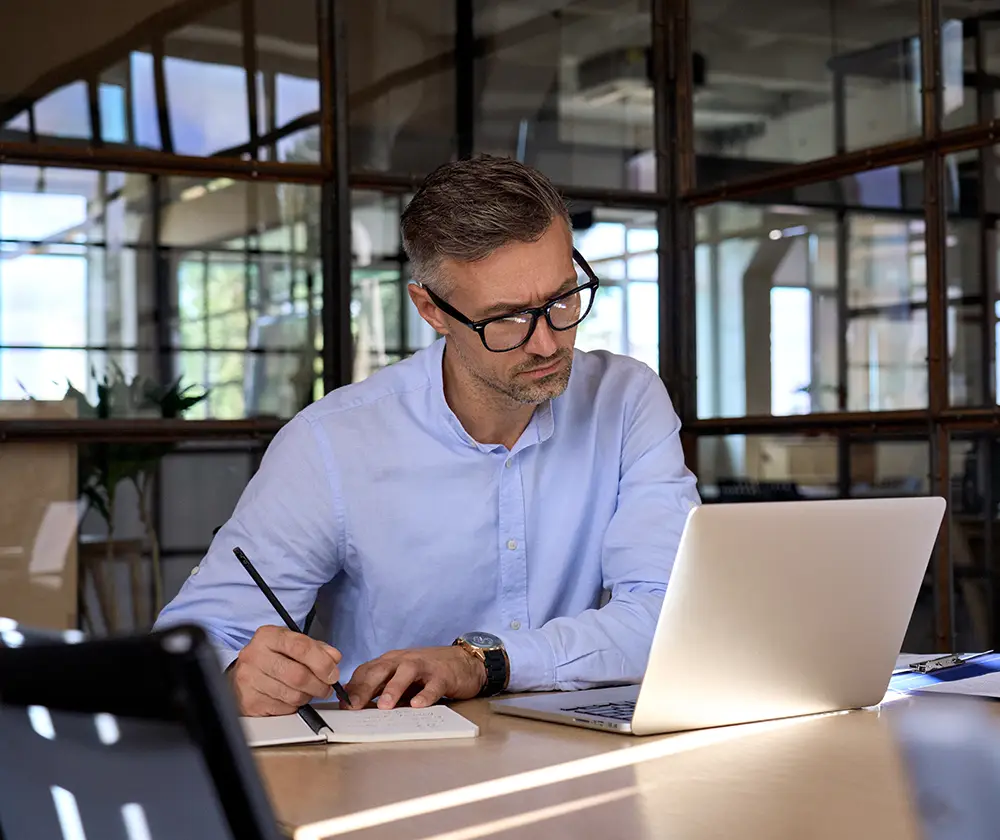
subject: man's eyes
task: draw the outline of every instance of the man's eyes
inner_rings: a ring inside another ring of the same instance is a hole
[[[518,323],[523,323],[531,318],[531,313],[521,312],[514,312],[507,315],[501,315],[493,316],[493,320],[499,320],[510,321]],[[553,305],[558,308],[565,308],[567,301],[563,299],[557,299],[574,291],[577,287],[573,286],[557,292],[555,301],[550,299],[549,305]]]

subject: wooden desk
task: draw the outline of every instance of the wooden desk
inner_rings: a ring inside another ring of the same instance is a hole
[[[988,724],[1000,725],[1000,705],[953,698],[901,698],[871,710],[658,737],[636,738],[490,714],[484,700],[456,704],[456,710],[481,725],[481,736],[475,740],[372,745],[340,745],[266,749],[254,752],[280,821],[293,827],[326,820],[324,828],[302,830],[301,838],[340,837],[358,840],[513,838],[569,837],[634,838],[754,838],[783,839],[877,837],[881,840],[915,840],[923,836],[912,803],[911,782],[898,735],[899,726],[913,713],[930,709],[988,710]]]

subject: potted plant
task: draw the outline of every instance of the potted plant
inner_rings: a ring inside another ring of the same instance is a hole
[[[153,616],[163,607],[160,549],[151,509],[152,480],[162,457],[175,448],[175,443],[98,442],[79,446],[79,494],[101,517],[107,525],[107,538],[104,542],[105,560],[110,571],[115,555],[115,515],[117,494],[124,483],[131,483],[135,488],[139,513],[151,559],[151,576],[153,584]],[[182,387],[180,378],[164,386],[138,375],[129,381],[117,365],[111,365],[111,372],[98,381],[96,402],[92,404],[84,393],[69,384],[64,398],[76,401],[78,416],[104,419],[149,417],[178,418],[207,397],[207,391],[192,393],[195,386]],[[109,632],[115,630],[117,623],[113,592],[108,590],[98,563],[92,567],[99,605]],[[135,564],[130,564],[133,610],[136,615],[140,588],[139,571]]]

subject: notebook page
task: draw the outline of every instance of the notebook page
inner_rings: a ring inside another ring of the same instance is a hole
[[[250,747],[308,743],[322,743],[326,740],[323,734],[315,734],[306,722],[296,712],[288,715],[263,717],[241,717],[240,721]]]
[[[920,693],[927,692],[955,694],[995,698],[1000,698],[1000,672],[993,672],[963,679],[937,683],[919,688]]]
[[[477,726],[446,706],[433,706],[420,709],[405,707],[389,710],[368,709],[358,710],[319,710],[319,714],[329,726],[331,731],[326,740],[332,742],[369,742],[423,740],[476,737],[480,732]]]

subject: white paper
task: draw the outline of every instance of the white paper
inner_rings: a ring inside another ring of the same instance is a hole
[[[315,734],[309,726],[296,712],[289,715],[261,717],[240,717],[241,723],[248,743],[251,747],[306,743],[321,743],[326,740],[323,734]]]
[[[958,680],[942,682],[916,689],[921,692],[930,692],[996,698],[1000,698],[1000,672],[994,672]]]
[[[389,710],[368,709],[358,710],[318,710],[320,715],[332,730],[326,739],[331,742],[371,742],[421,740],[476,737],[479,733],[479,727],[445,705],[419,709],[406,707]]]

